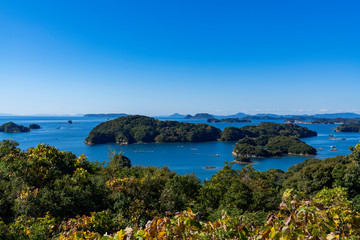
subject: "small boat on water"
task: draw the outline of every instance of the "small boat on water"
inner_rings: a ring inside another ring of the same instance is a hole
[[[211,166],[206,166],[203,168],[208,169],[215,169],[217,167]]]
[[[336,146],[335,145],[331,145],[330,148],[336,148]]]
[[[333,134],[329,134],[329,137],[334,137],[334,135]]]

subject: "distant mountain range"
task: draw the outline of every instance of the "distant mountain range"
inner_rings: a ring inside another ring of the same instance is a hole
[[[161,118],[174,119],[216,119],[235,118],[253,120],[267,120],[284,119],[295,118],[299,119],[308,120],[319,118],[326,118],[330,119],[341,118],[360,118],[360,114],[352,113],[329,113],[325,114],[305,115],[281,115],[266,113],[260,113],[253,115],[242,113],[241,112],[231,115],[215,115],[207,113],[198,113],[194,115],[186,115],[175,113],[169,116],[161,116]],[[128,116],[131,114],[119,113],[110,113],[106,114],[87,114],[83,117],[101,117],[114,118]]]
[[[304,115],[287,115],[267,114],[261,113],[253,115],[251,115],[240,112],[236,114],[223,116],[224,115],[214,115],[207,113],[198,113],[192,116],[193,115],[183,115],[176,113],[172,115],[168,116],[168,118],[175,118],[180,119],[178,118],[191,119],[212,119],[217,118],[215,119],[234,118],[242,118],[251,120],[252,119],[267,120],[278,119],[299,118],[303,119],[326,118],[332,119],[339,118],[360,118],[360,114],[352,113],[334,113],[326,114]]]
[[[85,114],[84,117],[104,117],[111,118],[109,117],[114,118],[128,116],[130,115],[123,113],[109,113],[107,114]]]
[[[316,118],[360,118],[360,114],[352,113],[332,113],[330,114],[320,114],[312,115]]]
[[[250,115],[243,113],[240,112],[232,115],[224,116],[214,115],[214,117],[219,119],[228,118],[242,118]]]
[[[183,115],[176,113],[173,114],[169,116],[166,116],[166,118],[171,118],[169,119],[175,118],[173,119],[185,118],[186,116],[187,115]]]

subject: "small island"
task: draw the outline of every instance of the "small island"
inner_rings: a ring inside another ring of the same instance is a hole
[[[221,122],[228,123],[250,123],[251,121],[247,119],[232,118],[228,118],[220,119],[221,120],[214,118],[210,118],[212,119],[207,119],[207,122],[210,123],[217,123]]]
[[[184,123],[175,121],[161,121],[150,117],[135,115],[131,116],[122,117],[102,123],[101,123],[93,129],[85,140],[89,144],[97,144],[113,142],[121,144],[129,144],[139,142],[155,142],[159,143],[180,142],[195,142],[216,141],[220,136],[221,132],[218,128],[205,124]]]
[[[360,123],[349,123],[347,124],[343,124],[339,126],[335,129],[335,132],[360,132]]]
[[[191,115],[184,116],[186,117],[183,119],[215,119],[215,117],[207,113],[198,113],[193,116]]]
[[[41,128],[40,125],[36,124],[30,124],[29,127],[31,129],[40,129]]]
[[[301,141],[295,137],[283,136],[277,136],[269,138],[266,145],[264,141],[257,141],[257,139],[245,138],[238,141],[235,146],[233,151],[233,155],[237,157],[243,158],[247,158],[251,157],[255,158],[262,157],[272,157],[286,155],[305,155],[307,156],[316,155],[317,150],[311,146]]]
[[[258,125],[251,125],[240,128],[232,127],[225,128],[220,139],[222,141],[237,141],[233,151],[233,155],[239,158],[246,157],[268,157],[279,156],[287,154],[302,155],[316,155],[316,149],[297,139],[301,138],[317,136],[317,133],[304,127],[299,126],[295,124],[281,124],[266,122],[268,123],[262,123]]]
[[[29,132],[30,132],[30,128],[20,125],[18,125],[12,122],[8,122],[0,126],[0,132],[11,133]]]
[[[317,136],[316,132],[304,127],[294,124],[280,124],[269,122],[265,122],[258,125],[252,125],[241,127],[243,128],[229,127],[225,128],[221,136],[220,141],[237,141],[242,138],[248,137],[253,138],[257,138],[267,140],[269,136],[294,136],[298,138],[301,138]]]
[[[239,164],[247,164],[251,163],[251,161],[250,157],[240,157],[238,158],[232,162]]]

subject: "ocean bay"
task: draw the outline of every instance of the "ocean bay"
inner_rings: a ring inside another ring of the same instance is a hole
[[[0,124],[12,121],[18,124],[27,126],[33,123],[41,125],[41,129],[32,131],[28,133],[0,133],[0,140],[10,138],[19,142],[21,149],[25,150],[30,147],[34,147],[40,143],[48,144],[56,147],[64,151],[70,151],[78,155],[83,154],[91,161],[106,162],[111,149],[121,153],[130,158],[133,165],[154,166],[161,167],[166,166],[180,174],[184,174],[194,172],[201,180],[208,179],[218,170],[223,167],[225,161],[233,162],[234,158],[231,153],[236,142],[213,142],[191,143],[154,143],[123,145],[119,145],[114,143],[108,144],[88,145],[84,143],[84,139],[93,128],[100,123],[106,121],[108,118],[64,117],[60,116],[52,117],[11,116],[7,117],[2,116],[0,119]],[[306,138],[301,140],[314,147],[319,149],[316,158],[322,159],[339,155],[345,155],[349,153],[348,147],[356,145],[359,141],[360,137],[360,133],[334,133],[333,131],[337,125],[333,124],[298,124],[318,132],[318,137]],[[258,170],[264,171],[271,168],[280,169],[286,171],[290,166],[303,161],[310,157],[304,156],[283,156],[285,157],[272,158],[252,159],[252,165]],[[241,127],[246,125],[257,124],[265,120],[255,120],[251,123],[208,123],[222,130],[228,126]],[[200,120],[170,119],[179,121],[197,123],[205,123],[207,120]],[[330,140],[330,134],[339,139],[345,138],[347,140]],[[331,151],[331,145],[335,145],[338,151]],[[234,168],[240,168],[245,165],[234,164]],[[68,120],[72,120],[74,124],[68,124]],[[282,123],[282,120],[275,120],[276,123]],[[214,169],[205,169],[210,166]],[[167,119],[157,118],[161,121]]]

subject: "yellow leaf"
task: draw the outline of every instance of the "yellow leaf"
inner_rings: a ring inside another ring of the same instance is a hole
[[[270,239],[273,239],[275,237],[276,233],[276,229],[273,227],[272,226],[271,231],[270,236],[269,234]]]
[[[190,215],[191,214],[193,213],[191,209],[188,207],[187,206],[187,211]]]
[[[159,232],[158,237],[160,239],[165,237],[166,236],[166,232]]]

